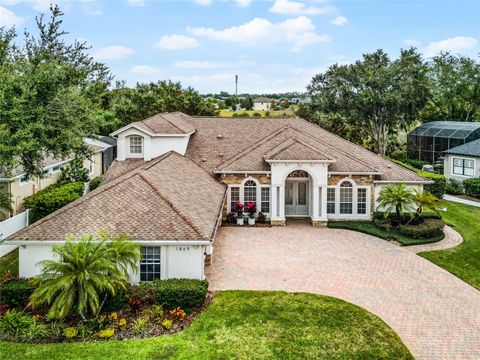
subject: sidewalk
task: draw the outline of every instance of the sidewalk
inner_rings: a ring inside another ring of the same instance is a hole
[[[478,207],[480,207],[480,202],[472,201],[473,200],[468,200],[454,196],[446,194],[445,194],[443,198],[445,200],[449,201],[463,204]]]

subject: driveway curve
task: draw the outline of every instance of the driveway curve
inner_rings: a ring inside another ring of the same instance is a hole
[[[207,277],[213,290],[247,289],[252,290],[283,290],[293,292],[309,292],[337,297],[363,307],[381,318],[394,329],[417,359],[480,359],[480,292],[448,272],[408,250],[372,236],[346,230],[312,227],[303,223],[294,223],[284,227],[260,228],[247,228],[225,227],[219,229],[214,246],[213,264],[207,268]]]

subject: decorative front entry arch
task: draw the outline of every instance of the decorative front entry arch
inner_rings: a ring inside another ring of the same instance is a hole
[[[308,216],[310,213],[310,192],[311,194],[310,185],[310,176],[306,171],[300,170],[295,170],[288,175],[285,181],[285,216],[289,217],[302,216]]]

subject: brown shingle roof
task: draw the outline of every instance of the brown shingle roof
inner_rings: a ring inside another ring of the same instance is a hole
[[[333,161],[335,160],[318,149],[298,139],[291,137],[286,140],[282,143],[265,154],[264,157],[267,160],[326,160]]]
[[[224,199],[226,188],[200,167],[188,159],[174,152],[170,152],[151,161],[143,163],[127,173],[109,181],[82,198],[60,209],[10,237],[9,240],[62,240],[68,235],[80,236],[84,234],[94,234],[101,229],[114,236],[125,234],[134,240],[212,240],[217,226],[217,221]],[[121,162],[117,162],[112,167],[113,171]]]
[[[329,171],[338,172],[350,172],[354,171],[375,172],[381,173],[378,179],[388,181],[426,181],[423,177],[372,152],[358,145],[352,143],[323,129],[319,126],[297,117],[291,118],[267,118],[251,119],[208,117],[192,117],[192,123],[197,131],[191,136],[186,156],[190,158],[211,173],[216,169],[220,169],[226,162],[246,150],[255,147],[265,139],[280,131],[285,131],[286,126],[292,134],[286,137],[279,137],[279,143],[289,137],[297,137],[319,149],[337,161],[329,166]],[[269,170],[269,166],[263,160],[263,156],[278,143],[271,143],[269,147],[252,154],[252,158],[246,159],[236,166],[239,170]],[[244,166],[248,167],[240,169]]]
[[[187,115],[180,112],[175,112],[171,113],[160,113],[141,121],[135,122],[131,124],[150,133],[159,134],[187,134],[195,131],[195,127],[192,125],[190,116]]]

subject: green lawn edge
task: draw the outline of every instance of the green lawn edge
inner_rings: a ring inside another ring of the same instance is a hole
[[[454,227],[463,237],[463,242],[454,248],[420,253],[419,255],[428,260],[443,268],[479,290],[480,290],[480,207],[476,207],[442,200],[440,204],[440,208],[445,208],[448,210],[441,212],[442,217],[446,223]]]
[[[9,272],[14,275],[18,275],[19,269],[19,252],[18,248],[0,258],[0,280],[2,274],[7,271],[11,271]]]
[[[395,230],[388,230],[377,227],[372,221],[330,221],[326,224],[329,228],[333,228],[350,230],[368,234],[387,240],[394,240],[400,243],[404,246],[419,245],[437,242],[443,240],[445,236],[444,234],[430,238],[415,238],[406,236]]]
[[[336,298],[306,293],[289,293],[277,291],[226,291],[215,294],[211,305],[184,332],[154,338],[133,340],[46,344],[26,344],[0,341],[0,359],[6,359],[151,359],[363,359],[413,359],[412,355],[392,329],[376,316],[357,306]]]

